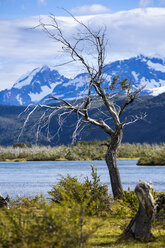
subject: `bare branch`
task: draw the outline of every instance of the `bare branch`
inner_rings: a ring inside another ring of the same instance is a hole
[[[72,144],[74,144],[76,140],[76,138],[80,133],[82,130],[82,129],[78,132],[79,127],[80,129],[82,119],[79,119],[76,124],[75,130],[74,131],[72,135]]]
[[[130,116],[126,118],[125,119],[122,123],[123,126],[129,125],[134,123],[138,121],[139,120],[144,120],[147,116],[147,114],[146,113],[142,113],[142,114],[131,116]],[[127,122],[126,122],[129,117],[131,120]]]
[[[27,123],[28,123],[28,122],[30,118],[30,117],[38,107],[38,105],[36,106],[31,110],[33,111],[30,111],[30,112],[26,118],[26,120],[25,120],[22,128],[20,133],[18,137],[18,141],[22,135]]]
[[[81,112],[78,108],[74,107],[72,104],[67,101],[66,101],[63,99],[58,98],[53,96],[51,96],[48,98],[59,101],[63,103],[65,103],[63,104],[69,108],[67,109],[69,109],[78,114],[82,116],[83,117],[85,117],[85,114]]]

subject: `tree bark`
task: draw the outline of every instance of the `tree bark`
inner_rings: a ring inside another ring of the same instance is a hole
[[[109,172],[111,183],[112,191],[114,198],[119,198],[123,193],[122,183],[121,182],[119,170],[117,164],[117,150],[121,142],[122,138],[122,129],[119,129],[119,131],[115,133],[115,134],[112,138],[111,136],[111,141],[109,146],[107,150],[106,156],[105,158],[106,162]]]
[[[151,230],[152,228],[152,224],[155,217],[156,211],[156,205],[153,198],[152,193],[151,195],[152,188],[151,184],[143,182],[139,182],[135,189],[135,192],[138,198],[139,202],[139,208],[137,213],[128,226],[125,231],[125,234],[128,235],[134,235],[132,236],[136,239],[150,239],[154,237]]]

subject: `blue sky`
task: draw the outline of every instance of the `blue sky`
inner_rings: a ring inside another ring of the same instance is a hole
[[[142,54],[149,56],[154,56],[156,55],[165,57],[165,34],[164,30],[165,24],[165,0],[90,0],[36,0],[0,0],[0,90],[12,87],[12,86],[22,74],[44,65],[55,66],[61,59],[65,60],[65,57],[60,54],[60,48],[56,45],[40,30],[36,30],[30,29],[38,24],[40,15],[48,15],[52,13],[59,17],[59,20],[63,22],[64,28],[71,36],[76,33],[76,29],[73,20],[65,18],[66,12],[60,8],[64,7],[76,16],[80,16],[85,22],[97,27],[97,25],[107,25],[107,36],[110,42],[110,45],[107,50],[107,55],[108,61],[127,58]],[[75,76],[81,69],[77,67],[58,67],[59,72],[67,76]]]
[[[97,11],[93,6],[93,13],[100,12],[114,12],[122,10],[127,10],[135,8],[144,7],[161,7],[165,6],[165,0],[98,0],[100,1],[94,0],[70,0],[72,1],[66,0],[0,0],[0,18],[19,18],[31,16],[38,15],[53,13],[56,15],[64,15],[64,12],[60,8],[64,7],[66,9],[75,13],[74,10],[75,9],[77,13],[88,14],[90,9],[92,10],[91,6],[98,5]]]

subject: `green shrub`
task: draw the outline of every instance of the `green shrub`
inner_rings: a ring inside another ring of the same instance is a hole
[[[109,213],[110,207],[110,196],[108,193],[108,189],[107,185],[101,185],[100,182],[100,178],[97,174],[97,170],[93,167],[90,168],[92,168],[92,172],[91,174],[92,180],[89,180],[89,178],[86,178],[84,182],[79,182],[77,178],[76,177],[72,177],[68,175],[66,178],[62,176],[58,184],[59,185],[54,185],[52,189],[49,193],[51,196],[51,200],[56,203],[63,203],[63,201],[70,201],[71,205],[73,200],[78,204],[83,205],[85,202],[86,206],[86,210],[87,214],[94,215],[100,215]]]
[[[67,201],[63,201],[63,204],[61,205],[53,203],[49,203],[42,197],[37,196],[34,198],[19,198],[16,202],[12,203],[10,209],[0,209],[0,247],[7,248],[28,248],[26,247],[35,248],[49,247],[64,248],[71,248],[86,247],[87,241],[91,235],[95,232],[100,225],[93,221],[89,223],[89,219],[85,214],[85,203],[83,206],[72,201],[72,205]]]
[[[136,212],[137,214],[139,204],[138,201],[138,199],[134,191],[130,191],[130,189],[127,190],[129,191],[124,191],[121,199],[117,199],[115,202],[115,203],[118,202],[118,207],[115,209],[113,214],[118,218],[124,218],[128,217],[129,218],[135,216]]]
[[[145,151],[143,156],[139,159],[137,164],[140,165],[165,165],[165,146],[161,145],[162,146],[155,146],[155,149],[154,149],[149,152],[147,152]]]
[[[23,148],[32,147],[32,145],[29,145],[28,142],[23,142],[25,143],[15,143],[13,144],[13,148],[20,147],[18,148]]]
[[[128,188],[128,191],[124,191],[122,198],[123,204],[125,206],[129,207],[132,212],[132,214],[135,214],[137,212],[139,204],[138,201],[138,199],[134,191],[130,191]]]

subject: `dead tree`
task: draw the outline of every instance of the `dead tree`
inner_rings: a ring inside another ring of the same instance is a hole
[[[132,235],[136,239],[149,239],[153,238],[153,235],[151,230],[154,219],[157,212],[157,205],[154,200],[151,192],[152,192],[153,189],[151,184],[149,183],[143,182],[139,182],[135,188],[135,192],[138,198],[139,202],[139,208],[137,213],[134,218],[133,218],[125,231],[125,235]]]
[[[141,90],[136,88],[129,80],[125,79],[120,80],[118,75],[111,80],[106,73],[106,65],[105,61],[106,57],[106,49],[108,42],[106,35],[106,27],[97,28],[97,30],[93,29],[83,22],[73,16],[72,17],[78,28],[77,34],[72,36],[71,40],[65,35],[59,21],[55,17],[54,15],[50,15],[50,23],[44,23],[41,19],[37,28],[41,28],[54,42],[60,43],[62,50],[69,55],[70,59],[69,63],[72,62],[80,63],[87,73],[86,82],[84,79],[84,92],[87,92],[81,100],[82,101],[73,101],[71,102],[65,99],[62,99],[52,95],[49,99],[60,104],[56,105],[48,104],[40,104],[39,106],[53,111],[48,118],[48,123],[51,118],[54,115],[58,116],[60,127],[63,123],[66,115],[74,113],[79,116],[73,136],[73,139],[83,128],[84,123],[89,123],[102,129],[110,138],[110,140],[105,158],[108,168],[111,182],[112,190],[114,197],[119,197],[123,190],[117,163],[117,152],[118,148],[121,143],[123,135],[123,127],[144,117],[145,116],[136,116],[126,119],[122,119],[122,115],[126,107],[134,101]],[[98,106],[104,106],[107,112],[102,112],[102,119],[93,118],[90,113],[90,109],[97,104],[97,110],[101,112],[102,110]],[[118,106],[115,101],[115,97],[122,94],[124,96],[122,105]],[[111,119],[113,124],[108,121]]]

